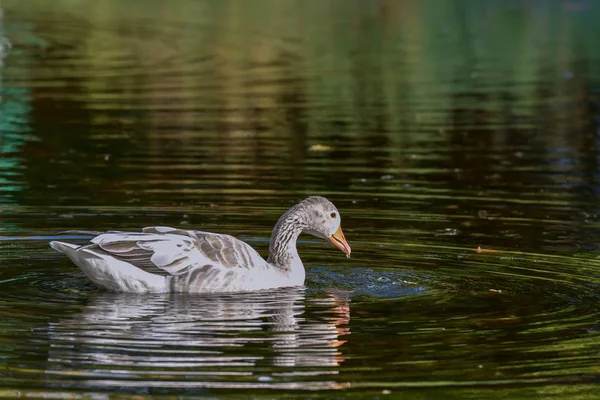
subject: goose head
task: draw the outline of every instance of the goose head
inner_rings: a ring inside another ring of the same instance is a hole
[[[341,226],[341,216],[335,205],[325,198],[320,196],[311,196],[303,201],[299,204],[304,210],[305,216],[303,232],[328,240],[343,252],[349,257],[351,252],[351,249],[344,236]]]

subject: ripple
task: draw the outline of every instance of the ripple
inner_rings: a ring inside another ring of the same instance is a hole
[[[427,2],[372,2],[358,6],[344,2],[265,2],[249,5],[224,2],[103,2],[3,2],[5,18],[0,20],[0,167],[0,397],[62,398],[128,396],[266,396],[331,397],[331,390],[347,389],[342,395],[362,397],[414,397],[415,390],[432,398],[538,398],[542,397],[595,398],[598,378],[599,296],[597,148],[598,57],[592,44],[596,8],[586,3],[586,12],[491,2],[430,8]],[[234,234],[266,255],[270,231],[283,210],[310,193],[328,196],[338,205],[353,253],[350,259],[317,240],[302,237],[298,249],[307,267],[306,289],[217,296],[123,295],[99,292],[72,263],[47,247],[55,232],[70,229],[132,229],[159,224]],[[555,30],[548,27],[574,25],[579,29]]]
[[[17,286],[18,280],[2,282],[5,289],[0,305],[0,312],[11,335],[4,334],[4,343],[14,350],[0,352],[12,378],[36,388],[58,385],[75,390],[128,388],[133,391],[146,387],[169,390],[232,389],[323,390],[346,388],[362,390],[467,386],[530,385],[550,384],[560,377],[593,373],[599,357],[593,356],[598,334],[600,313],[592,306],[599,298],[593,284],[599,268],[594,258],[557,256],[517,252],[477,253],[470,249],[405,243],[388,247],[387,255],[395,264],[380,258],[385,267],[364,265],[365,260],[349,259],[355,266],[308,266],[308,289],[214,296],[156,295],[143,296],[97,292],[72,265],[55,256],[40,255],[43,266],[34,258],[25,273],[13,273],[13,278],[24,277],[30,284]],[[8,241],[15,256],[47,244],[36,240]],[[319,241],[302,242],[307,260],[325,253]],[[471,371],[471,380],[456,380],[456,371]],[[395,335],[399,348],[389,347],[388,335]],[[435,375],[435,381],[425,381],[419,378],[427,373]],[[34,356],[29,362],[21,355],[23,351]],[[369,248],[368,243],[357,243],[356,249]],[[403,382],[395,382],[399,373],[404,377]],[[265,239],[251,238],[253,245]],[[461,357],[467,347],[469,357]]]

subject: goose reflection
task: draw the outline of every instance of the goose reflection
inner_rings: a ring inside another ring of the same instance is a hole
[[[253,375],[258,367],[268,367],[269,376],[286,375],[316,375],[337,373],[336,369],[344,360],[340,347],[345,342],[341,337],[349,334],[349,300],[340,294],[329,294],[307,300],[304,289],[289,289],[240,294],[201,296],[179,295],[138,295],[111,293],[95,293],[79,314],[49,325],[50,348],[49,361],[52,370],[73,373],[110,375],[111,371],[129,375],[154,373],[160,376],[186,374],[224,376]],[[302,367],[299,371],[288,367]]]

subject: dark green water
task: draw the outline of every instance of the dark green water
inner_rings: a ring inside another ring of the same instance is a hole
[[[600,388],[600,260],[596,242],[600,232],[600,4],[593,1],[521,1],[273,0],[169,1],[2,0],[0,96],[0,397],[56,398],[237,397],[482,399],[597,398]],[[56,232],[68,229],[134,229],[159,224],[229,233],[248,241],[265,256],[272,225],[291,204],[313,193],[329,197],[341,211],[345,235],[353,247],[351,259],[312,237],[303,237],[298,249],[307,268],[307,288],[256,294],[212,296],[136,296],[100,293],[72,263],[47,247]]]

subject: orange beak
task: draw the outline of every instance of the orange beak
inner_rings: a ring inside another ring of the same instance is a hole
[[[327,239],[345,253],[347,257],[350,257],[351,249],[345,238],[341,228],[341,225],[334,234]]]

